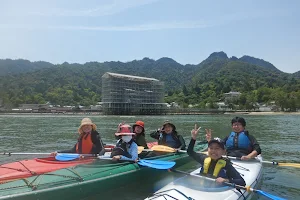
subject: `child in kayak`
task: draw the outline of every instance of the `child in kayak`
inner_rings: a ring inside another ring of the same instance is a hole
[[[186,146],[185,142],[182,136],[177,133],[175,125],[168,121],[166,121],[163,125],[163,127],[154,132],[150,134],[151,137],[157,139],[158,141],[158,145],[163,145],[168,146],[174,148],[178,150],[183,150],[187,147]]]
[[[117,136],[121,136],[122,137],[118,140],[116,145],[114,149],[112,150],[111,154],[111,158],[114,160],[120,160],[137,161],[138,157],[138,147],[133,138],[133,135],[134,137],[135,133],[133,133],[131,126],[127,124],[120,124],[118,127],[118,132],[114,134]]]
[[[258,155],[261,154],[261,149],[258,142],[257,141],[254,136],[249,134],[249,132],[245,130],[246,122],[244,118],[240,117],[236,117],[231,120],[232,127],[232,131],[229,136],[225,137],[223,141],[226,147],[228,157],[229,156],[239,157],[243,160],[248,160],[254,158]],[[206,131],[206,136],[208,142],[211,138],[211,130],[209,129],[207,130]]]
[[[146,149],[148,149],[148,147],[145,139],[145,135],[144,122],[142,121],[136,121],[136,123],[132,126],[133,130],[134,134],[135,132],[134,139],[134,140],[138,146],[142,146]]]
[[[191,132],[192,137],[190,143],[188,147],[187,153],[198,162],[202,165],[200,172],[200,174],[207,176],[211,176],[215,178],[217,183],[230,182],[238,185],[245,186],[246,184],[244,180],[236,170],[231,164],[229,160],[222,157],[225,153],[225,147],[223,143],[220,138],[215,138],[209,141],[208,146],[208,155],[197,153],[193,150],[196,140],[197,135],[201,127],[197,128],[196,124],[195,127]]]
[[[79,136],[78,141],[72,149],[68,150],[57,151],[50,154],[54,156],[58,153],[68,153],[89,154],[97,154],[102,155],[105,153],[105,149],[102,141],[99,134],[96,130],[96,125],[88,118],[83,118],[81,122],[81,124],[78,129]]]

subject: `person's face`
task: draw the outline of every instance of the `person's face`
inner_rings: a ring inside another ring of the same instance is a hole
[[[219,144],[215,143],[213,143],[209,145],[208,150],[208,156],[212,157],[211,158],[211,159],[216,160],[222,157],[222,155],[226,154],[225,153],[225,150],[221,148]]]
[[[142,133],[143,129],[141,126],[135,126],[134,132],[138,134]]]
[[[241,123],[237,122],[236,122],[232,124],[232,128],[234,132],[239,133],[243,131],[244,131],[244,127]]]
[[[165,133],[169,134],[172,133],[173,129],[173,127],[171,125],[167,124],[164,126],[164,129]]]
[[[83,127],[81,128],[84,133],[88,133],[92,131],[92,125],[83,125],[85,126],[81,126]]]

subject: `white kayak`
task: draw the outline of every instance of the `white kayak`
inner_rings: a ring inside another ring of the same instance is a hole
[[[205,199],[210,200],[238,200],[251,199],[254,193],[243,190],[238,191],[238,190],[232,187],[218,184],[213,181],[203,178],[199,177],[200,168],[190,173],[193,176],[187,175],[177,179],[162,188],[146,199],[147,200],[184,200],[200,200]],[[246,185],[252,188],[257,188],[259,184],[262,174],[262,164],[259,160],[262,158],[258,158],[257,160],[253,161],[249,161],[231,160],[234,166],[244,179],[246,183]]]

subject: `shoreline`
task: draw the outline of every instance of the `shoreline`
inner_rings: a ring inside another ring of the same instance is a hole
[[[217,113],[211,112],[213,113],[208,112],[190,113],[167,113],[163,115],[300,115],[300,112],[252,112],[241,112],[237,111],[235,112],[231,112]],[[59,113],[39,112],[0,112],[0,115],[103,115],[103,113],[99,112],[71,112]]]

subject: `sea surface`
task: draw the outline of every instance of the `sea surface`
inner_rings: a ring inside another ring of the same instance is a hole
[[[138,120],[145,121],[146,139],[150,142],[154,140],[148,136],[153,131],[160,127],[165,120],[169,120],[176,125],[177,131],[184,136],[187,144],[190,142],[190,132],[193,128],[195,123],[202,127],[199,136],[199,140],[204,139],[204,129],[209,128],[213,129],[213,137],[223,137],[227,135],[231,132],[231,119],[236,115],[174,115],[152,116],[114,116],[92,115],[34,114],[25,114],[19,115],[8,114],[0,115],[0,137],[1,139],[0,152],[52,152],[56,150],[71,149],[76,142],[78,135],[77,130],[80,124],[81,119],[88,116],[97,125],[97,129],[105,143],[115,143],[115,139],[114,134],[119,123],[124,122],[131,124]],[[280,115],[243,115],[247,123],[247,130],[256,137],[261,146],[264,160],[293,163],[300,163],[300,115],[294,115],[282,114]],[[264,164],[264,168],[262,180],[261,190],[271,194],[289,199],[300,199],[300,169],[293,167],[283,167]],[[143,199],[148,196],[146,180],[145,183],[139,183],[139,186],[135,188],[118,188],[120,193],[111,195],[122,194],[122,198],[118,197],[117,199]],[[30,158],[33,156],[12,156],[0,155],[0,164],[22,159]],[[89,200],[101,198],[101,194],[100,196],[87,198]],[[194,162],[190,167],[196,167]],[[258,199],[265,199],[261,195]]]

